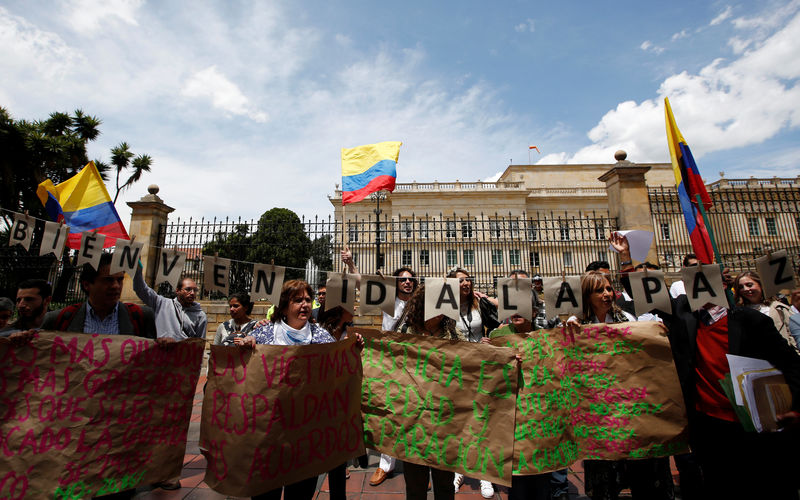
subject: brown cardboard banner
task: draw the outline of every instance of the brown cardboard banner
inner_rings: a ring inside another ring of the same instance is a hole
[[[522,374],[519,387],[514,435],[514,475],[536,474],[561,469],[581,459],[615,459],[666,456],[686,452],[688,436],[685,407],[668,340],[662,326],[656,322],[628,322],[630,323],[584,325],[574,341],[559,329],[542,330],[526,335],[511,335],[494,339],[491,344],[516,348],[522,356]]]
[[[362,375],[359,350],[353,337],[341,342],[300,346],[257,345],[255,349],[238,347],[212,346],[209,364],[209,377],[203,404],[200,438],[200,446],[208,462],[205,481],[212,489],[230,496],[252,496],[326,472],[365,452],[360,408]]]
[[[42,332],[29,343],[18,347],[5,338],[0,339],[0,444],[0,498],[92,498],[179,476],[182,468],[187,433],[205,344],[197,338],[161,347],[151,340],[131,336]]]
[[[364,337],[366,345],[361,355],[364,373],[361,408],[363,413],[365,442],[367,446],[402,460],[457,472],[507,486],[511,483],[513,444],[513,427],[517,388],[517,364],[514,350],[475,343],[444,340],[431,337],[355,328]]]

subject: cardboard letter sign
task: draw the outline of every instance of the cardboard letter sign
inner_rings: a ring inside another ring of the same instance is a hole
[[[580,276],[568,276],[563,281],[560,277],[548,278],[544,278],[543,282],[545,303],[548,315],[574,315],[580,317],[582,316],[582,303],[581,280]]]
[[[531,320],[533,316],[531,278],[511,278],[502,278],[498,279],[498,319],[501,323],[506,319],[516,314],[525,318]]]
[[[32,240],[33,232],[35,228],[35,220],[32,216],[16,213],[10,233],[9,246],[19,244],[28,252]]]
[[[144,243],[117,238],[109,272],[111,274],[115,274],[119,272],[125,272],[130,276],[134,276],[143,247]]]
[[[774,296],[783,289],[791,289],[793,286],[793,276],[791,263],[788,259],[786,250],[779,250],[756,259],[756,266],[758,274],[761,276],[763,288],[763,295],[768,298]]]
[[[218,291],[227,296],[229,289],[229,283],[230,259],[222,258],[214,256],[204,256],[204,287],[206,291]]]
[[[327,288],[326,309],[331,309],[337,306],[341,306],[349,312],[354,313],[356,284],[358,276],[353,274],[337,273],[329,273],[327,281]]]
[[[367,276],[361,291],[360,314],[368,314],[385,312],[392,317],[394,314],[396,287],[396,281],[394,277],[382,278],[375,276]]]
[[[77,265],[80,266],[88,262],[94,269],[98,270],[99,261],[103,252],[104,241],[106,237],[105,235],[93,232],[83,232],[81,235],[81,244],[78,253]]]
[[[158,263],[156,275],[153,284],[157,285],[163,282],[168,282],[176,290],[183,270],[187,255],[186,253],[175,250],[166,249],[162,249],[161,254],[161,258]]]
[[[69,226],[55,222],[47,221],[45,224],[39,255],[45,255],[52,252],[60,262],[63,254],[63,250],[68,238],[69,232]]]
[[[427,278],[425,281],[424,297],[425,301],[424,308],[424,321],[442,315],[446,316],[458,321],[460,310],[460,301],[459,282],[458,278]]]
[[[685,267],[681,269],[681,274],[685,287],[690,306],[694,312],[704,307],[706,303],[711,303],[725,308],[729,307],[722,282],[722,275],[718,264],[701,265]]]
[[[252,300],[258,300],[267,299],[273,304],[277,304],[279,300],[281,290],[283,285],[285,273],[285,267],[265,264],[254,264],[253,278],[250,295]]]
[[[671,303],[668,289],[665,283],[662,271],[649,270],[646,272],[634,272],[629,274],[630,285],[634,301],[635,311],[638,316],[651,312],[654,308],[667,312],[671,312]]]

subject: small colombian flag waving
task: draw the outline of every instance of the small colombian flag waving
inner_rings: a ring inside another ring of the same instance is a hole
[[[38,185],[37,194],[49,215],[56,222],[62,221],[70,227],[67,246],[73,249],[80,249],[81,233],[94,230],[105,235],[104,247],[114,246],[117,238],[130,239],[106,189],[101,176],[93,162],[90,162],[74,176],[55,186],[49,178]]]
[[[382,190],[394,191],[396,179],[396,166],[399,156],[399,149],[403,142],[390,141],[349,148],[343,148],[341,152],[342,174],[342,205],[361,201],[371,193]]]

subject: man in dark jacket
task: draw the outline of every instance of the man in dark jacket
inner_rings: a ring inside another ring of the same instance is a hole
[[[150,307],[121,303],[120,298],[124,276],[123,272],[109,274],[111,258],[111,254],[103,254],[97,271],[89,264],[84,265],[80,278],[81,286],[87,293],[87,302],[67,307],[59,311],[53,311],[46,314],[41,329],[74,332],[133,335],[153,339],[157,337],[153,311]]]
[[[800,357],[783,339],[768,316],[747,308],[727,309],[710,305],[698,311],[692,311],[686,296],[682,295],[673,300],[671,313],[662,316],[668,328],[675,363],[686,403],[690,426],[690,441],[703,470],[707,498],[797,498],[796,455],[800,441]],[[784,432],[766,433],[745,432],[719,382],[729,371],[726,353],[765,360],[783,372],[793,397],[791,411],[778,416],[779,423],[784,426]]]

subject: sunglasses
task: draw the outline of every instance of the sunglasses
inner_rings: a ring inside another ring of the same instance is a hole
[[[417,281],[416,278],[412,277],[400,277],[396,279],[399,282],[411,282],[413,283]]]

